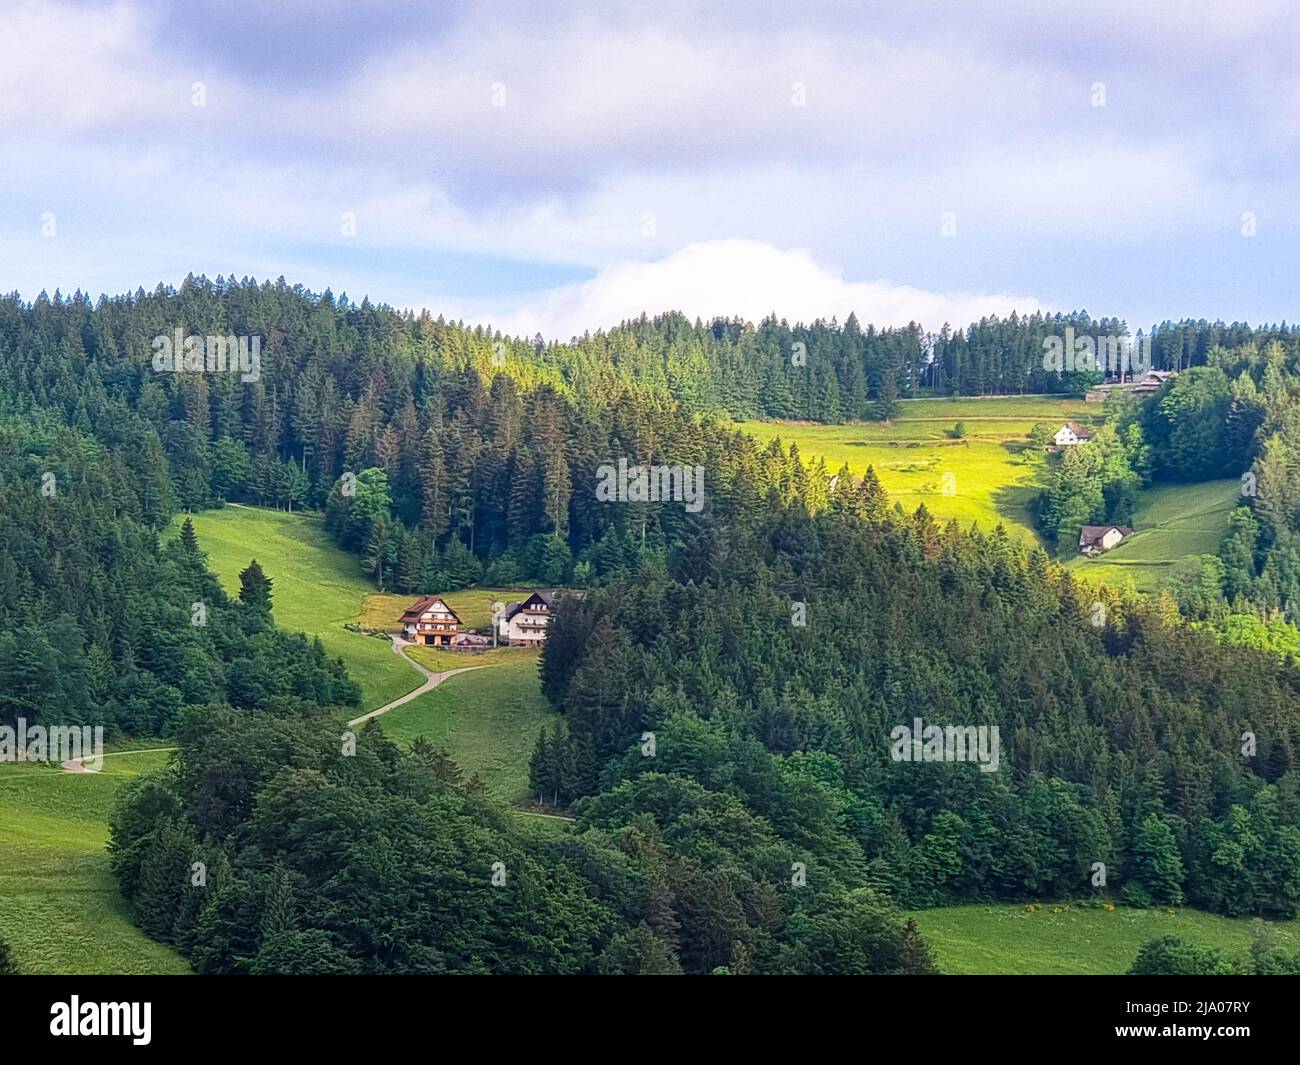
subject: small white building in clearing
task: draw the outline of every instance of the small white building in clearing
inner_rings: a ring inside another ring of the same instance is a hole
[[[556,590],[541,590],[533,592],[525,601],[508,603],[498,618],[498,638],[510,646],[539,646],[544,642],[553,607]]]
[[[1055,445],[1059,447],[1074,446],[1086,443],[1092,439],[1092,432],[1073,422],[1067,422],[1058,429],[1053,438]]]
[[[1083,525],[1081,529],[1078,546],[1080,553],[1089,556],[1094,556],[1113,547],[1134,531],[1129,527],[1117,525]]]

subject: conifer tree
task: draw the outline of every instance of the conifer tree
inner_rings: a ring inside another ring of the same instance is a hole
[[[260,612],[269,614],[272,606],[272,580],[266,575],[258,562],[254,559],[239,575],[240,585],[239,597],[240,601]]]

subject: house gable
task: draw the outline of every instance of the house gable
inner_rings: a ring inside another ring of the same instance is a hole
[[[460,625],[460,619],[441,597],[435,596],[429,596],[419,600],[406,609],[401,619],[403,624],[410,622],[435,620],[442,621],[450,620]]]

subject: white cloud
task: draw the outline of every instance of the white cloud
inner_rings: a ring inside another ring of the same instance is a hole
[[[153,39],[151,23],[140,7],[121,1],[96,8],[64,3],[29,0],[4,8],[4,30],[0,35],[0,128],[28,126],[74,134],[100,129],[148,123],[157,128],[162,115],[180,113],[180,106],[190,107],[190,81],[168,61],[165,48]]]
[[[692,244],[660,260],[647,263],[623,263],[603,269],[591,280],[557,289],[509,313],[493,317],[490,323],[510,334],[563,339],[645,314],[680,311],[691,318],[742,317],[755,323],[773,312],[792,322],[836,318],[842,322],[853,311],[864,324],[905,325],[913,320],[936,330],[945,322],[961,326],[987,315],[1048,309],[1036,297],[1004,294],[935,293],[886,281],[852,281],[819,262],[806,250],[781,250],[760,241],[719,240]]]
[[[1110,307],[1117,294],[1162,302],[1260,292],[1226,265],[1242,249],[1241,212],[1259,215],[1261,239],[1249,243],[1275,317],[1286,313],[1283,259],[1299,228],[1291,188],[1300,146],[1300,80],[1288,51],[1300,10],[1272,0],[1189,0],[1176,13],[1107,0],[1087,8],[1051,0],[1033,6],[917,0],[903,11],[829,3],[662,3],[653,9],[616,0],[555,11],[514,2],[466,0],[426,14],[394,1],[387,16],[295,23],[296,9],[265,18],[224,0],[6,0],[0,42],[0,289],[82,286],[114,292],[192,268],[279,275],[407,305],[438,287],[419,263],[464,254],[556,267],[546,280],[599,270],[589,289],[556,290],[527,308],[540,320],[583,330],[647,309],[691,299],[670,285],[702,247],[725,248],[738,238],[813,253],[779,288],[805,287],[751,313],[831,314],[844,292],[885,313],[956,291],[1037,291],[1049,300]],[[698,313],[749,313],[749,295],[709,278]],[[516,291],[483,271],[457,290],[500,311]],[[925,287],[851,281],[819,264],[834,261],[855,278],[885,276]],[[36,238],[43,212],[58,214],[58,242]],[[956,213],[959,238],[940,239],[940,216]],[[190,106],[191,82],[206,82],[207,106]],[[1106,107],[1091,106],[1092,82],[1107,83]],[[341,213],[356,213],[356,237],[340,234]],[[491,107],[491,85],[505,83],[506,107]],[[792,82],[806,85],[806,107],[793,105]],[[1182,270],[1191,257],[1224,273]],[[622,277],[666,287],[637,293]]]

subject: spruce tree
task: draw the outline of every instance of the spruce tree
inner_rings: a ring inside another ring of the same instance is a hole
[[[1181,905],[1185,899],[1183,889],[1184,869],[1175,838],[1170,826],[1157,815],[1151,814],[1143,821],[1132,849],[1134,875],[1156,903],[1171,906]]]
[[[272,606],[272,580],[267,576],[255,559],[239,575],[240,585],[239,600],[260,612],[270,614]]]

